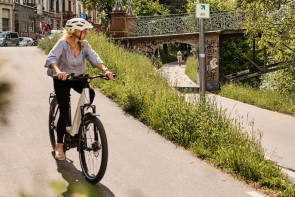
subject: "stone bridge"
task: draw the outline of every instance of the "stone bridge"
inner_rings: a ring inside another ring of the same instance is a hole
[[[146,53],[151,57],[153,57],[157,49],[164,44],[174,42],[190,44],[198,50],[199,28],[199,20],[196,20],[194,14],[184,14],[163,16],[143,17],[135,17],[133,13],[130,4],[126,13],[120,1],[118,0],[112,14],[111,34],[113,41],[130,49],[135,49]],[[243,34],[242,25],[241,25],[244,20],[244,14],[237,11],[229,11],[225,12],[214,12],[210,14],[210,19],[205,20],[205,46],[207,74],[207,89],[215,89],[219,86],[220,70],[220,51],[219,47],[221,40],[225,39],[229,37]]]

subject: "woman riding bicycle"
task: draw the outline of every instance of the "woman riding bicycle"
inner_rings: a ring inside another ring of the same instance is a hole
[[[50,52],[46,60],[45,67],[49,68],[47,72],[49,76],[57,75],[58,79],[53,79],[54,89],[57,99],[59,105],[60,115],[57,125],[57,142],[55,152],[56,159],[60,160],[64,160],[65,156],[63,148],[63,140],[68,120],[69,120],[69,112],[70,92],[71,88],[81,94],[83,86],[81,81],[67,81],[67,74],[73,74],[78,75],[85,74],[86,70],[85,58],[90,62],[92,66],[102,70],[109,79],[113,81],[113,74],[107,69],[97,53],[92,49],[88,42],[84,39],[87,35],[87,30],[94,27],[87,21],[81,18],[74,18],[69,20],[68,20],[65,26],[65,34],[55,45]],[[92,104],[95,94],[94,89],[90,88],[90,98]]]

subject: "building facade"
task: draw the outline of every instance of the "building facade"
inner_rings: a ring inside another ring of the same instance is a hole
[[[69,18],[80,17],[82,14],[87,16],[87,20],[92,23],[96,26],[99,22],[97,19],[97,10],[86,10],[83,6],[81,1],[77,0],[0,0],[0,31],[14,31],[18,32],[20,36],[26,36],[34,38],[44,37],[45,33],[44,26],[45,24],[51,28],[49,29],[61,29]]]
[[[13,29],[14,24],[13,23],[13,0],[0,0],[0,32],[3,31],[12,31]]]

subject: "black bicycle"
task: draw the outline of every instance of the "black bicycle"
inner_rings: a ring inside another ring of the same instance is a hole
[[[106,170],[108,159],[108,144],[104,128],[96,113],[96,106],[91,104],[90,105],[89,84],[92,79],[99,78],[108,79],[105,75],[87,76],[89,75],[78,76],[68,75],[67,80],[81,80],[84,87],[79,100],[74,118],[73,125],[71,118],[71,103],[69,106],[69,119],[67,122],[67,127],[64,139],[64,152],[72,148],[76,148],[79,153],[80,164],[84,175],[87,181],[94,184],[100,181],[103,177]],[[51,93],[49,99],[50,106],[49,117],[49,136],[53,150],[55,150],[57,137],[57,123],[59,116],[59,110],[57,100],[55,93]]]

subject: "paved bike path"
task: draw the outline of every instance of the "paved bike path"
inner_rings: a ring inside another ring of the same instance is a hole
[[[228,175],[221,172],[205,162],[196,158],[192,153],[171,143],[137,120],[123,112],[117,105],[96,90],[96,97],[94,102],[97,106],[98,112],[106,130],[109,146],[109,161],[107,171],[101,183],[94,186],[88,186],[104,197],[114,196],[125,197],[150,197],[178,196],[193,197],[197,196],[216,197],[246,197],[259,195],[254,189]],[[9,115],[10,124],[5,127],[0,125],[0,196],[17,196],[20,191],[36,196],[55,196],[53,191],[48,185],[54,180],[67,184],[67,189],[63,195],[67,196],[74,185],[84,182],[76,150],[72,150],[67,153],[68,161],[56,163],[51,154],[51,149],[48,134],[48,96],[52,88],[52,80],[45,75],[45,70],[42,66],[46,56],[38,49],[34,47],[22,48],[7,47],[9,48],[0,48],[0,61],[6,60],[0,72],[0,79],[9,81],[14,88],[11,98],[12,104]],[[76,104],[78,95],[72,92],[73,103]]]
[[[261,138],[262,146],[264,147],[267,158],[278,163],[289,176],[293,179],[295,178],[295,157],[293,156],[295,153],[295,117],[264,109],[251,105],[217,95],[206,93],[207,97],[217,104],[220,107],[225,110],[230,118],[241,122],[245,130],[256,133],[257,136],[262,135]],[[176,81],[181,81],[181,87],[191,87],[193,82],[184,74],[185,66],[180,67],[175,63],[171,63],[163,66],[161,71],[171,83],[174,87]],[[200,95],[196,94],[187,94],[186,96],[190,99],[195,99]]]

